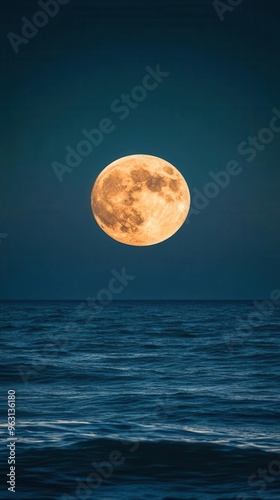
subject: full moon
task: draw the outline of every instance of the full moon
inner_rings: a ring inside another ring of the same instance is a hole
[[[172,165],[163,159],[151,155],[138,154],[121,158],[108,165],[99,175],[94,184],[91,195],[91,207],[97,223],[105,233],[115,240],[124,244],[136,246],[145,246],[154,245],[164,241],[176,233],[186,220],[190,206],[190,194],[187,183],[181,173]]]

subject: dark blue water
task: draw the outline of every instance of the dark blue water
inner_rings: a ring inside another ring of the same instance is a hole
[[[252,321],[257,306],[250,302],[114,302],[96,312],[90,305],[83,308],[74,302],[25,302],[0,303],[1,351],[1,498],[36,499],[165,500],[280,499],[280,438],[279,433],[280,411],[280,305],[274,304]],[[10,388],[16,390],[16,494],[7,492],[6,481],[8,452],[6,447],[7,431],[7,392]],[[243,319],[243,334],[237,329]]]

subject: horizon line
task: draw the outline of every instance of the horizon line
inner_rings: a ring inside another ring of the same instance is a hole
[[[257,301],[269,300],[269,298],[259,297],[257,298],[235,298],[219,299],[215,298],[211,299],[210,298],[204,299],[206,298],[200,299],[156,299],[158,298],[151,299],[113,299],[106,305],[109,305],[114,302],[224,302]],[[88,300],[87,298],[67,299],[37,299],[29,298],[27,299],[0,299],[0,303],[3,302],[87,302]],[[102,304],[102,301],[94,300],[98,303]],[[92,301],[95,299],[91,299]]]

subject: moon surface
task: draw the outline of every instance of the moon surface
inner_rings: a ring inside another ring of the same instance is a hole
[[[182,174],[172,165],[163,159],[151,155],[138,154],[121,158],[108,165],[100,174],[94,184],[91,195],[91,207],[97,223],[105,233],[115,240],[124,244],[136,246],[147,246],[157,244],[166,240],[176,233],[186,220],[190,205],[190,194],[188,186]]]

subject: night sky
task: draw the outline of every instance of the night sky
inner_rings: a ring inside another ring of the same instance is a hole
[[[245,0],[224,13],[224,21],[220,20],[211,0],[155,1],[138,0],[116,1],[71,0],[26,43],[20,43],[17,55],[7,36],[10,32],[21,35],[23,15],[30,20],[41,9],[36,1],[13,0],[1,3],[1,98],[0,265],[1,272],[0,299],[82,299],[96,296],[100,289],[106,289],[114,270],[120,272],[123,267],[135,278],[116,299],[247,299],[268,297],[273,289],[280,288],[279,187],[280,120],[279,1]],[[205,189],[213,198],[197,201],[187,222],[175,236],[161,244],[149,247],[134,247],[121,244],[111,239],[98,227],[91,213],[90,196],[95,177],[110,163],[120,157],[139,153],[163,157],[179,169],[187,180],[193,198]],[[64,172],[61,183],[53,169],[54,161],[65,165],[66,147],[75,148],[84,137],[81,131],[97,128],[104,117],[112,120],[114,131],[104,136],[102,142],[70,172]],[[112,103],[142,84],[148,66],[155,70],[157,66],[169,75],[126,115],[112,111]],[[228,185],[223,188],[208,188],[212,173],[224,171],[229,162],[236,167]],[[254,142],[259,133],[263,141]]]

